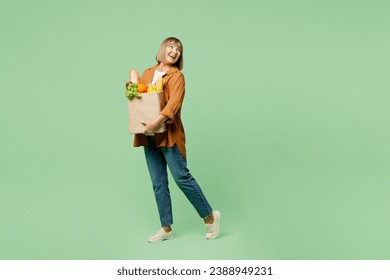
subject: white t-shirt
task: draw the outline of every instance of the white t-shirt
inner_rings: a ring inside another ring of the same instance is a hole
[[[160,72],[162,71],[155,70],[154,76],[152,81],[152,85],[156,85],[158,79],[164,75],[166,73],[164,72]]]

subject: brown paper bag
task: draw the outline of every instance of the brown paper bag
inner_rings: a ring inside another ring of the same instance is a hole
[[[163,91],[158,93],[142,93],[140,99],[134,98],[132,100],[128,100],[129,126],[129,130],[131,134],[145,133],[145,126],[141,123],[143,122],[147,123],[152,121],[158,116],[160,112],[163,107]],[[155,133],[161,133],[166,131],[165,124],[164,122]]]

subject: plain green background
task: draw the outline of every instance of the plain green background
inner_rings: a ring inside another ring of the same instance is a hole
[[[388,1],[308,1],[148,1],[8,1],[0,3],[0,29],[1,33],[0,74],[1,93],[0,106],[1,143],[0,148],[0,248],[0,259],[390,259],[389,190],[390,180],[389,77],[390,69],[390,5]],[[132,66],[141,72],[155,63],[154,58],[161,41],[169,36],[180,37],[184,46],[186,96],[183,106],[183,119],[187,135],[188,165],[213,207],[222,213],[220,238],[211,242],[204,239],[205,228],[195,211],[171,179],[176,237],[173,241],[150,245],[145,241],[160,225],[142,148],[132,148],[133,137],[128,133],[127,110],[123,84]]]

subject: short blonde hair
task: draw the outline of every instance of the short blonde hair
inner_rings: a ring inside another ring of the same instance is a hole
[[[162,42],[158,51],[156,55],[156,60],[158,63],[165,62],[165,57],[164,59],[166,47],[170,44],[173,44],[179,47],[180,47],[181,53],[180,51],[180,56],[176,63],[173,65],[175,66],[181,70],[182,69],[184,65],[183,54],[183,46],[180,40],[174,37],[168,37]]]

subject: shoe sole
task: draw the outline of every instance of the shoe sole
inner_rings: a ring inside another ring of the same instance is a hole
[[[148,240],[148,243],[157,243],[162,242],[168,240],[170,240],[174,238],[174,236],[170,236],[172,237],[161,239],[163,240],[153,241]]]

